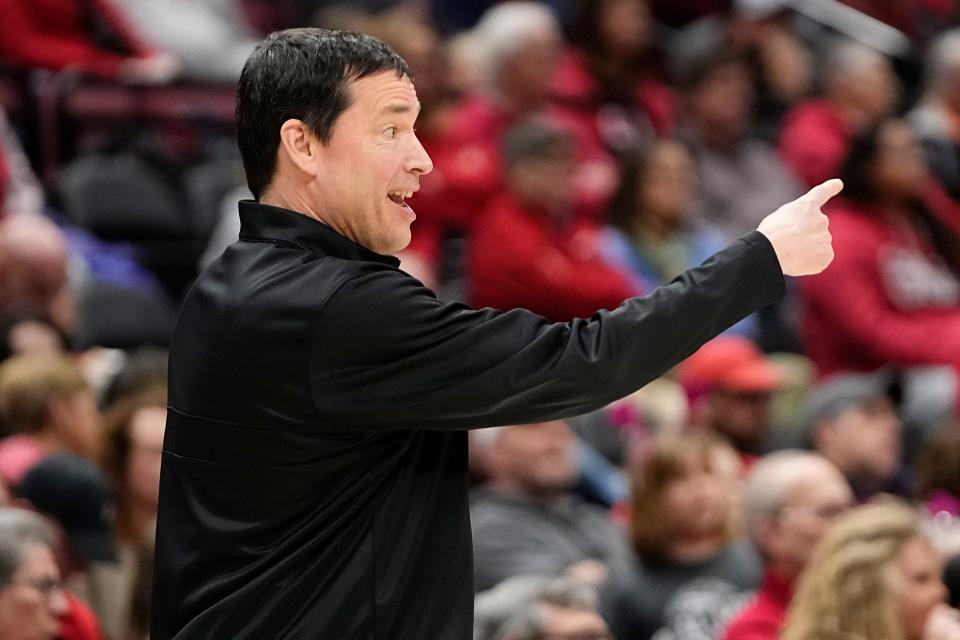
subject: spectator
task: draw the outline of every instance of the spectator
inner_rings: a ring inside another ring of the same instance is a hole
[[[9,216],[0,223],[0,313],[36,313],[50,318],[59,329],[69,334],[73,327],[75,318],[74,297],[67,279],[69,258],[66,240],[61,231],[48,219],[39,213],[25,213]]]
[[[676,64],[682,71],[678,80],[678,87],[682,93],[682,119],[679,134],[689,145],[695,159],[699,180],[694,209],[696,219],[710,222],[720,228],[728,238],[735,238],[753,229],[768,212],[777,208],[779,203],[801,194],[800,185],[789,173],[768,144],[749,135],[754,99],[750,71],[743,60],[728,53],[719,47],[700,46],[689,53]]]
[[[823,640],[827,638],[855,638],[921,640],[948,640],[960,636],[960,622],[955,611],[945,605],[946,590],[940,576],[941,566],[937,553],[920,532],[916,516],[911,509],[895,504],[877,504],[858,508],[838,522],[819,545],[801,579],[791,606],[782,640]]]
[[[531,119],[516,125],[504,139],[503,153],[507,176],[507,193],[491,202],[473,236],[470,269],[471,298],[474,306],[488,306],[504,310],[522,307],[556,321],[567,321],[575,317],[589,317],[598,309],[613,309],[637,292],[623,273],[602,260],[600,230],[590,223],[572,218],[570,185],[574,164],[572,138],[561,129],[543,120]]]
[[[7,640],[54,640],[58,635],[60,618],[67,614],[69,606],[61,585],[59,571],[53,555],[54,533],[40,517],[26,510],[3,507],[0,511],[0,635]]]
[[[474,536],[475,587],[477,591],[488,589],[508,577],[527,574],[550,575],[566,574],[596,584],[603,582],[609,566],[621,563],[627,556],[626,543],[604,510],[585,502],[569,490],[577,476],[574,437],[566,422],[556,421],[541,424],[505,427],[483,432],[483,437],[489,438],[488,463],[491,480],[488,486],[477,489],[471,499],[471,514]]]
[[[727,244],[721,232],[703,221],[691,217],[692,196],[696,188],[694,165],[688,149],[678,141],[663,139],[652,142],[643,150],[630,155],[624,164],[620,186],[610,206],[610,225],[604,233],[604,253],[608,260],[633,276],[640,290],[650,290],[668,283],[687,269],[699,265]],[[734,333],[750,333],[753,322],[746,320],[735,326]]]
[[[629,562],[617,566],[610,582],[602,591],[603,610],[615,637],[636,640],[649,639],[665,622],[664,616],[674,599],[682,596],[685,587],[698,588],[698,580],[709,578],[710,590],[699,597],[711,600],[710,610],[715,613],[729,606],[727,595],[758,587],[761,561],[749,546],[734,542],[734,504],[729,485],[720,468],[725,445],[703,434],[688,434],[658,441],[647,459],[634,474],[630,528],[635,557]]]
[[[901,424],[888,395],[885,382],[882,376],[850,374],[829,377],[811,390],[807,398],[803,419],[814,449],[838,468],[847,479],[859,501],[865,501],[881,491],[902,495],[909,491],[901,468]]]
[[[844,202],[828,211],[836,258],[828,271],[799,283],[803,317],[802,328],[809,355],[821,376],[844,371],[872,371],[889,364],[906,368],[928,365],[949,365],[960,371],[960,239],[943,224],[935,208],[925,198],[928,175],[922,151],[910,128],[900,120],[889,120],[865,132],[853,143],[841,173],[845,183]]]
[[[952,198],[960,200],[960,109],[960,29],[953,29],[938,36],[929,49],[926,61],[926,84],[923,96],[906,117],[923,144],[931,170]]]
[[[655,133],[664,134],[672,128],[675,117],[675,97],[659,76],[651,51],[652,25],[646,0],[578,0],[568,23],[573,46],[567,49],[561,58],[552,91],[554,102],[578,117],[602,144],[617,154],[634,151],[650,140]]]
[[[112,4],[106,0],[1,0],[0,13],[4,18],[0,23],[0,59],[18,66],[32,68],[36,67],[58,71],[66,69],[135,84],[157,84],[167,82],[176,74],[179,64],[171,55],[153,49],[130,26],[125,16]]]
[[[539,576],[519,576],[504,581],[492,589],[477,595],[474,640],[541,640],[545,638],[575,638],[579,640],[611,640],[606,624],[596,611],[596,595],[593,587],[568,578],[555,578]]]
[[[504,187],[500,148],[505,132],[518,122],[534,115],[547,116],[568,127],[575,135],[575,158],[577,162],[571,173],[571,184],[577,212],[588,217],[599,217],[616,185],[616,166],[591,134],[561,110],[551,105],[548,100],[562,45],[562,35],[558,22],[549,8],[542,3],[527,1],[510,1],[497,4],[488,10],[472,32],[474,42],[482,54],[481,84],[477,92],[465,98],[452,114],[443,139],[438,141],[433,158],[440,176],[427,179],[443,180],[443,193],[438,196],[446,209],[448,223],[464,230],[471,229],[478,213]]]
[[[730,622],[722,636],[723,640],[777,640],[785,619],[796,581],[820,540],[837,518],[851,507],[853,496],[845,479],[832,464],[816,454],[796,451],[781,451],[765,457],[755,466],[748,479],[743,494],[744,518],[748,533],[764,560],[764,574],[759,590],[754,598],[739,615]]]
[[[794,174],[806,185],[812,186],[837,175],[852,139],[891,115],[898,99],[897,80],[889,61],[883,54],[855,41],[843,39],[837,41],[825,51],[822,78],[822,97],[810,99],[799,104],[786,116],[779,142],[781,157]]]
[[[87,457],[94,456],[98,435],[98,413],[92,392],[78,369],[62,355],[44,356],[19,356],[12,358],[0,366],[0,413],[5,424],[15,434],[0,440],[0,478],[15,490],[27,471],[49,454],[64,451]]]
[[[101,465],[111,482],[117,505],[115,531],[119,562],[110,569],[103,568],[96,577],[100,590],[112,594],[111,598],[104,600],[98,614],[108,637],[125,638],[129,634],[132,620],[130,607],[133,601],[137,580],[149,579],[140,568],[143,548],[151,548],[157,512],[161,458],[166,416],[167,393],[164,385],[119,401],[104,417],[104,443],[100,457]]]
[[[779,128],[786,109],[809,90],[814,71],[812,57],[800,37],[796,24],[796,16],[786,3],[775,1],[734,0],[727,3],[727,10],[701,18],[672,38],[668,52],[675,66],[682,66],[690,52],[717,42],[732,54],[748,62],[756,105],[751,124],[752,133],[763,140],[770,140]]]
[[[96,588],[93,576],[98,564],[117,562],[116,549],[112,539],[111,527],[114,508],[106,479],[91,462],[71,454],[49,455],[26,474],[17,491],[19,498],[27,505],[52,521],[61,535],[54,547],[55,556],[61,573],[70,586],[68,614],[61,621],[60,636],[65,640],[99,640],[102,636],[98,616],[105,606],[116,594]]]
[[[770,363],[754,344],[745,338],[734,336],[723,336],[706,344],[685,362],[680,369],[681,380],[691,400],[691,422],[695,425],[717,434],[729,441],[740,455],[745,468],[749,468],[767,446],[770,435],[770,411],[771,395],[782,383],[782,375],[776,367]]]

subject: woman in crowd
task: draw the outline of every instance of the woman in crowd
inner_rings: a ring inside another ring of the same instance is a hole
[[[656,441],[649,456],[634,474],[630,526],[630,536],[635,555],[633,566],[616,570],[603,595],[603,608],[615,637],[634,639],[650,638],[664,624],[665,616],[675,598],[682,596],[685,587],[694,587],[709,598],[714,596],[718,610],[727,606],[726,596],[757,587],[760,575],[760,560],[748,546],[734,541],[735,515],[732,486],[724,462],[728,458],[729,446],[704,434],[692,433]]]
[[[901,120],[888,120],[855,139],[841,171],[845,185],[842,202],[828,211],[836,258],[828,271],[798,283],[803,302],[803,332],[809,355],[822,376],[843,371],[870,371],[885,366],[951,365],[960,372],[960,238],[949,229],[947,214],[930,197],[930,180],[921,147],[911,129]]]
[[[691,217],[692,196],[696,188],[696,171],[689,151],[683,143],[670,139],[660,139],[652,142],[642,150],[629,155],[622,168],[622,181],[610,207],[609,224],[603,235],[603,252],[607,260],[633,276],[640,291],[650,291],[671,281],[686,270],[700,264],[729,243],[720,230]],[[732,329],[735,333],[750,334],[754,322],[749,318]]]
[[[129,638],[132,626],[143,626],[136,623],[137,583],[144,581],[142,562],[145,556],[153,555],[143,550],[152,548],[159,489],[160,466],[166,418],[167,389],[163,386],[145,390],[138,395],[121,399],[106,413],[104,421],[104,441],[100,461],[113,486],[117,504],[115,527],[119,561],[116,565],[101,570],[94,578],[101,582],[101,592],[110,592],[112,596],[100,603],[98,614],[108,636],[112,638]]]
[[[960,616],[945,604],[946,591],[941,576],[941,561],[932,545],[921,533],[916,514],[908,507],[893,503],[867,505],[855,510],[838,523],[822,541],[801,579],[791,606],[782,640],[947,640],[960,637]]]

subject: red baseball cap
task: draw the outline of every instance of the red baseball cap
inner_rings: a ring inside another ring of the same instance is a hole
[[[682,364],[680,370],[680,378],[683,385],[691,392],[704,391],[714,388],[721,388],[738,392],[764,392],[771,391],[779,387],[783,381],[780,371],[770,363],[751,340],[737,336],[721,336],[703,346]]]

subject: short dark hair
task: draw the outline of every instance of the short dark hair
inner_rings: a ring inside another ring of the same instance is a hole
[[[272,179],[276,164],[276,154],[280,141],[280,127],[289,119],[301,119],[325,145],[331,140],[336,119],[351,105],[348,84],[353,81],[383,71],[393,71],[400,77],[413,75],[407,63],[384,43],[374,37],[353,32],[312,28],[295,28],[272,33],[255,48],[244,65],[239,82],[236,111],[238,141],[250,190],[258,200]]]

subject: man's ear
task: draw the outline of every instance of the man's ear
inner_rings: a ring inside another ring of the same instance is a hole
[[[280,146],[281,150],[293,164],[306,174],[312,177],[320,174],[319,167],[321,142],[306,123],[297,119],[289,119],[282,124],[280,132]]]

